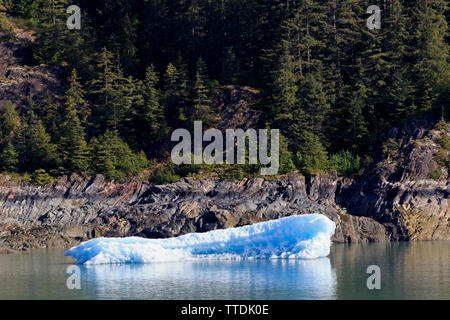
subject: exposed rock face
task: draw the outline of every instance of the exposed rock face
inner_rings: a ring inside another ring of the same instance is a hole
[[[374,169],[357,181],[349,182],[338,190],[337,203],[346,207],[349,213],[353,215],[371,217],[385,225],[392,240],[450,240],[450,187],[449,168],[441,168],[434,159],[439,150],[439,146],[436,142],[438,137],[450,138],[450,124],[443,131],[433,129],[436,121],[423,121],[411,122],[389,132],[384,139],[390,143],[389,148],[381,156]],[[432,170],[439,170],[441,175],[436,181],[430,178]]]
[[[234,85],[228,85],[220,88],[213,96],[210,105],[211,109],[216,113],[218,120],[213,126],[215,129],[219,129],[224,135],[227,129],[240,129],[245,130],[250,129],[263,129],[266,125],[263,112],[254,107],[263,95],[261,91],[253,88]],[[170,153],[171,149],[175,144],[170,141],[170,135],[165,141],[152,146],[146,153],[159,157],[162,150]],[[210,129],[205,126],[203,130]]]
[[[262,92],[256,89],[247,87],[231,86],[226,86],[221,88],[220,92],[216,95],[211,103],[212,109],[217,111],[221,122],[215,127],[223,132],[227,129],[241,129],[245,130],[249,128],[257,129],[260,128],[264,128],[265,124],[263,114],[261,111],[256,110],[252,107],[262,95]]]
[[[68,245],[94,237],[103,236],[119,236],[170,237],[192,232],[203,232],[216,229],[234,227],[295,214],[322,213],[337,223],[337,230],[333,240],[340,242],[355,241],[379,241],[388,239],[384,226],[369,218],[350,216],[334,205],[334,198],[338,180],[335,174],[324,174],[307,179],[296,172],[279,179],[271,181],[257,178],[240,181],[221,181],[213,179],[202,179],[186,178],[177,183],[167,185],[155,186],[143,182],[133,181],[123,184],[108,183],[100,174],[85,180],[76,175],[61,178],[53,185],[38,187],[26,184],[18,186],[0,186],[0,245],[5,248],[24,249],[37,246]]]
[[[34,101],[45,101],[48,94],[56,101],[60,99],[62,94],[59,70],[44,65],[38,66],[27,66],[27,62],[31,59],[31,53],[29,49],[34,40],[34,36],[30,33],[20,29],[16,29],[12,28],[11,30],[1,30],[0,35],[0,109],[6,102],[10,101],[19,106],[26,105],[31,96]]]

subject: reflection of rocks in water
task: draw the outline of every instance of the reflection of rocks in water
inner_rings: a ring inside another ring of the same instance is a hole
[[[449,287],[450,271],[450,242],[436,241],[434,242],[392,242],[352,245],[344,245],[334,244],[331,249],[330,257],[333,269],[336,270],[337,282],[337,299],[450,299]],[[369,290],[366,286],[366,280],[371,275],[366,273],[366,268],[371,265],[378,265],[381,270],[381,290]]]

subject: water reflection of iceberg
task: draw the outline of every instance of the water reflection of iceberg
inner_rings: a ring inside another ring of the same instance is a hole
[[[194,299],[334,299],[336,292],[336,277],[328,258],[322,258],[311,260],[268,260],[222,261],[203,260],[178,262],[162,262],[150,264],[119,264],[87,265],[82,267],[82,273],[83,285],[95,292],[96,298],[101,299]]]
[[[204,233],[196,233],[168,239],[147,239],[135,237],[127,238],[104,238],[94,239],[83,243],[67,251],[65,255],[77,259],[77,263],[97,264],[112,263],[145,263],[167,261],[185,261],[202,258],[215,259],[312,259],[326,256],[330,253],[331,238],[335,229],[335,223],[323,215],[315,214],[308,215],[292,216],[242,227],[222,230],[216,230]]]

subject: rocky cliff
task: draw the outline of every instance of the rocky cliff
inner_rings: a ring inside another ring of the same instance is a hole
[[[450,124],[440,130],[434,129],[435,121],[411,122],[393,130],[385,136],[386,142],[378,160],[369,172],[357,180],[338,178],[335,172],[305,177],[296,172],[274,179],[251,178],[240,181],[222,180],[215,178],[185,178],[176,183],[165,185],[154,185],[134,179],[122,184],[105,180],[101,175],[86,177],[74,175],[59,178],[55,183],[42,187],[35,186],[27,183],[16,184],[3,177],[0,188],[0,248],[21,250],[34,247],[57,246],[68,246],[94,237],[105,236],[139,236],[153,238],[170,237],[193,232],[203,232],[216,229],[234,227],[296,214],[322,213],[336,222],[337,228],[333,240],[337,242],[357,242],[399,240],[450,240],[449,179],[449,169],[438,165],[434,158],[439,151],[438,137],[450,137]],[[440,177],[430,178],[432,172],[440,169]]]
[[[36,102],[46,101],[48,95],[52,97],[57,102],[61,100],[62,94],[61,73],[59,69],[43,65],[32,65],[28,63],[32,60],[30,47],[35,39],[33,32],[24,30],[14,26],[4,27],[0,31],[0,109],[5,104],[10,101],[18,107],[28,104],[30,99]]]
[[[441,129],[436,129],[436,121],[429,120],[411,121],[391,130],[381,139],[385,141],[380,152],[380,157],[374,166],[366,175],[355,181],[348,182],[338,190],[337,203],[346,207],[348,212],[353,215],[372,217],[385,226],[392,240],[450,240],[450,203],[449,196],[450,192],[449,161],[449,149],[442,147],[443,141],[448,145],[450,134],[450,125],[445,123]],[[446,164],[440,165],[436,159],[440,156],[446,159]]]
[[[7,186],[7,181],[0,189],[0,246],[4,248],[21,249],[44,246],[63,246],[100,236],[139,236],[155,238],[174,236],[192,232],[203,232],[216,229],[234,227],[294,214],[319,213],[325,214],[339,224],[334,239],[339,242],[354,241],[376,241],[389,239],[384,226],[370,218],[352,216],[336,206],[334,200],[337,187],[339,182],[335,174],[325,174],[306,178],[294,172],[277,180],[265,180],[260,178],[248,179],[241,181],[221,181],[214,179],[185,178],[176,183],[160,186],[134,180],[121,184],[106,181],[100,174],[86,179],[76,175],[60,178],[55,184],[44,187],[38,187],[27,184]]]

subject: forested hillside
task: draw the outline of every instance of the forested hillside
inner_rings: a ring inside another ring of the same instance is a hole
[[[0,106],[0,172],[30,173],[36,183],[44,183],[61,174],[96,172],[120,180],[157,166],[154,180],[168,181],[203,168],[178,167],[165,162],[170,151],[167,143],[174,128],[191,128],[193,120],[202,120],[207,127],[213,127],[219,119],[210,102],[223,86],[231,84],[259,88],[265,93],[255,107],[262,111],[268,128],[280,128],[282,135],[282,172],[298,169],[304,174],[336,168],[341,175],[357,176],[371,163],[380,134],[400,122],[427,114],[449,120],[450,78],[448,32],[449,7],[447,0],[386,0],[382,1],[338,0],[0,0],[1,32],[7,33],[12,25],[32,31],[35,36],[27,62],[29,66],[45,65],[58,68],[64,86],[62,97],[49,96],[43,101],[30,95],[21,106],[12,101]],[[375,4],[382,9],[382,29],[369,30],[366,25],[368,6]],[[80,6],[82,14],[81,30],[68,30],[66,8],[73,4]],[[237,176],[257,172],[252,166],[242,166]],[[447,167],[450,161],[445,157],[438,163]],[[448,149],[448,141],[442,141],[442,147]]]

